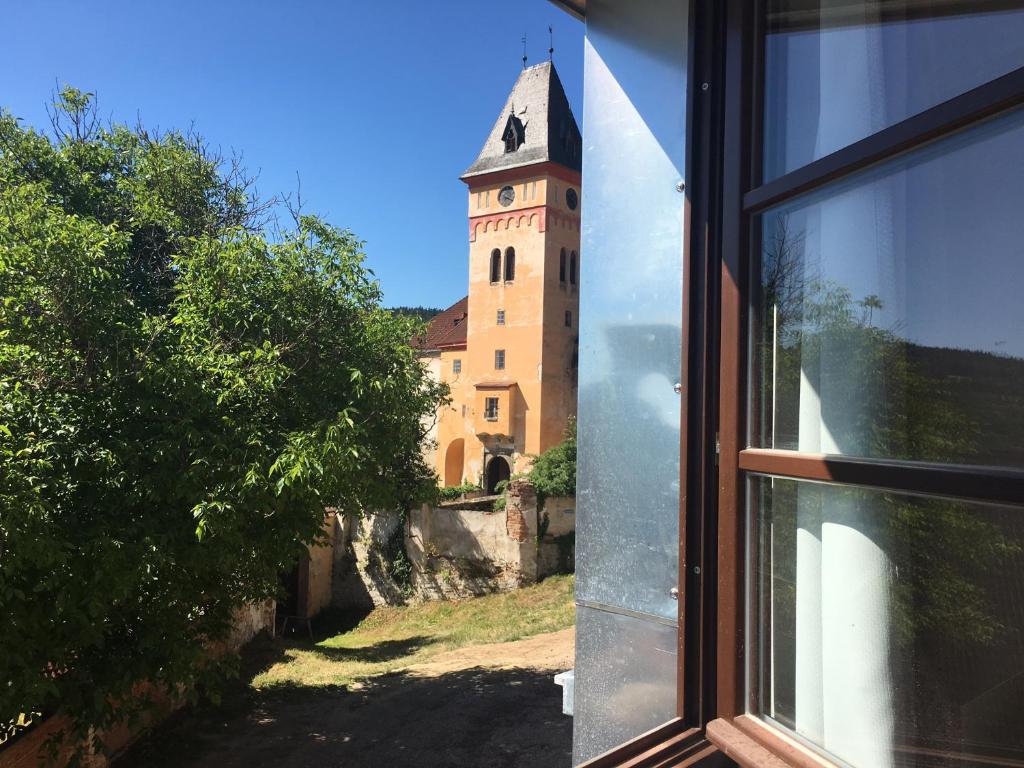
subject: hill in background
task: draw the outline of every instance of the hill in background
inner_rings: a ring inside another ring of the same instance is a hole
[[[425,322],[430,320],[442,311],[440,308],[432,308],[419,306],[415,307],[403,307],[390,308],[392,312],[399,315],[406,316],[416,317]]]

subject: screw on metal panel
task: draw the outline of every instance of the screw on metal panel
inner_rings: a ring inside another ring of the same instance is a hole
[[[708,82],[704,82],[701,87],[702,91],[707,91],[709,88],[709,84]]]
[[[678,382],[673,385],[673,390],[676,394],[680,394],[682,391],[682,387],[681,383]]]
[[[679,591],[678,587],[672,587],[669,592],[671,598],[677,600],[679,596]]]
[[[699,566],[695,566],[694,569],[694,573],[699,575],[701,572],[701,570]]]
[[[676,187],[676,191],[682,193],[685,189],[685,181],[681,180],[677,182]]]

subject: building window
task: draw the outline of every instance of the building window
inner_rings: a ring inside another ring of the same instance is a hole
[[[570,271],[569,280],[570,284],[576,285],[577,281],[577,255],[575,251],[573,251],[570,256],[570,260],[569,271]]]
[[[504,280],[507,282],[513,281],[515,277],[515,252],[514,248],[510,247],[505,250]]]
[[[505,325],[505,310],[499,309],[497,311],[496,324],[500,326]]]
[[[452,374],[456,375],[460,374],[462,369],[462,363],[461,359],[454,359],[452,365]]]
[[[498,248],[491,251],[490,264],[490,283],[498,283],[501,279],[501,252]]]
[[[501,349],[495,351],[495,358],[494,365],[496,370],[503,370],[505,367],[505,350]]]
[[[564,317],[565,326],[571,328],[572,326],[572,313],[570,310],[566,310],[565,313],[565,319]]]
[[[485,397],[485,406],[484,419],[490,421],[495,421],[498,419],[499,403],[499,399],[496,397]]]
[[[565,248],[560,249],[559,264],[559,279],[560,283],[566,283],[567,256],[567,253]]]

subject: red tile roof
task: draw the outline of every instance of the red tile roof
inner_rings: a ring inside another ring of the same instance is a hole
[[[430,351],[455,348],[465,348],[467,336],[468,316],[468,295],[431,319],[425,335],[412,340],[412,347],[424,351]]]

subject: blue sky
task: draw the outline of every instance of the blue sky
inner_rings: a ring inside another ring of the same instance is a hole
[[[522,36],[527,35],[530,64],[547,58],[549,23],[555,27],[555,61],[578,120],[581,114],[583,25],[544,0],[522,0],[511,5],[490,0],[325,0],[294,2],[257,0],[93,1],[0,1],[5,31],[0,53],[0,105],[39,129],[48,126],[45,108],[58,80],[97,93],[102,116],[162,128],[194,126],[213,145],[242,152],[250,169],[259,172],[261,194],[293,192],[299,173],[304,209],[350,229],[367,242],[368,264],[380,279],[388,305],[447,306],[465,294],[468,246],[466,188],[457,178],[474,159],[521,68]]]

